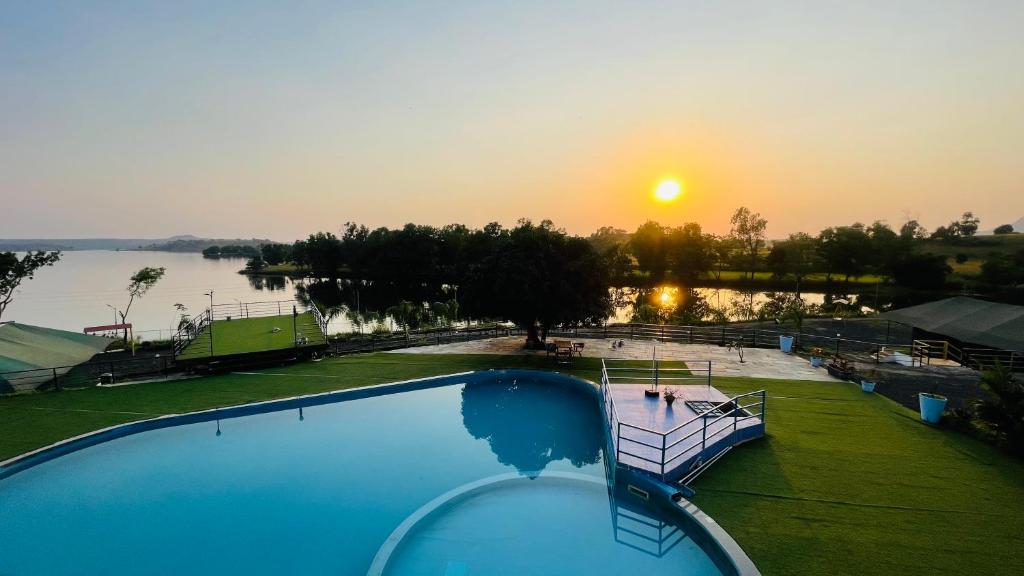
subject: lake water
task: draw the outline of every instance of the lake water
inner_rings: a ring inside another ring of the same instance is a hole
[[[177,303],[185,304],[191,316],[201,312],[209,306],[209,298],[203,294],[213,289],[215,303],[230,303],[237,301],[289,300],[295,298],[291,280],[281,278],[276,280],[277,290],[267,289],[264,285],[254,286],[247,276],[237,273],[245,264],[245,259],[207,259],[198,254],[161,252],[115,251],[69,251],[55,265],[38,271],[34,279],[24,281],[2,319],[80,332],[84,327],[114,323],[114,313],[108,305],[122,309],[128,302],[126,287],[132,274],[145,266],[166,267],[166,275],[149,293],[132,304],[127,320],[134,325],[135,333],[146,339],[168,338],[172,327],[177,325],[179,314],[173,306]]]
[[[203,294],[213,290],[215,304],[296,299],[297,282],[285,277],[250,277],[237,273],[245,264],[245,259],[208,259],[193,253],[118,251],[73,251],[64,253],[60,262],[37,273],[35,279],[24,281],[2,319],[78,332],[87,326],[105,325],[116,322],[111,306],[123,309],[128,300],[125,289],[132,274],[145,266],[166,267],[166,275],[151,291],[132,305],[128,320],[134,325],[135,333],[147,340],[169,337],[180,318],[174,304],[185,304],[190,316],[200,313],[209,305],[209,298]],[[768,299],[765,292],[709,288],[697,288],[712,307],[729,310],[730,319],[741,320],[743,303],[758,305]],[[638,295],[634,289],[620,298],[611,322],[628,322]],[[343,314],[329,323],[331,332],[349,332],[354,328]],[[820,304],[826,300],[826,294],[805,292],[801,295],[809,303]],[[646,296],[656,304],[660,289]]]

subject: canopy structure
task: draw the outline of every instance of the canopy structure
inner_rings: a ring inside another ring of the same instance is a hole
[[[10,387],[22,388],[30,384],[37,385],[43,380],[53,379],[53,368],[64,368],[56,370],[59,377],[73,366],[87,361],[96,354],[105,350],[112,340],[108,338],[49,328],[34,326],[12,322],[0,323],[0,390]],[[27,378],[32,375],[32,370],[39,370],[38,377]]]
[[[916,329],[945,336],[962,342],[1009,351],[1024,351],[1024,306],[1019,306],[985,301],[967,297],[955,297],[896,310],[883,314],[883,318],[911,326]]]

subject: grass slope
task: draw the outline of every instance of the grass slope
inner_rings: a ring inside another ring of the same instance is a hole
[[[734,450],[695,482],[695,503],[722,524],[766,574],[1024,574],[1024,465],[992,447],[960,434],[923,425],[917,414],[879,395],[863,394],[856,385],[758,380],[770,392],[767,420],[769,437]],[[746,391],[752,381],[722,380],[717,385],[724,390]]]
[[[915,414],[878,395],[864,395],[854,385],[731,378],[720,378],[715,385],[726,391],[743,392],[764,387],[769,391],[768,436],[732,451],[698,480],[696,502],[730,532],[766,574],[997,574],[1024,573],[1024,466],[995,449],[966,436],[921,425]],[[461,371],[508,367],[558,370],[596,381],[600,361],[580,358],[572,368],[557,366],[552,358],[526,356],[370,354],[270,369],[252,374],[236,374],[196,379],[0,398],[0,460],[96,428],[153,416]]]
[[[220,356],[289,348],[294,346],[295,339],[292,315],[275,316],[214,321],[213,326],[213,356]],[[302,335],[309,339],[310,345],[324,344],[325,339],[317,327],[311,313],[307,312],[298,315],[295,319],[295,324]],[[209,330],[204,330],[178,357],[185,360],[211,356],[210,347]],[[274,327],[281,329],[274,333]]]

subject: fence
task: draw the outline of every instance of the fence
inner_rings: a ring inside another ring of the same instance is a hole
[[[296,300],[281,300],[279,301],[268,301],[246,302],[237,301],[233,303],[216,304],[211,308],[213,321],[244,318],[287,315],[293,313],[293,308],[297,306],[304,312],[307,306],[300,306]]]
[[[52,367],[0,373],[0,392],[6,386],[11,388],[5,391],[41,390],[90,387],[102,383],[112,384],[133,379],[157,377],[164,377],[177,371],[173,358],[167,355],[127,358],[115,358],[110,360],[90,362],[71,366]]]
[[[523,331],[517,328],[512,328],[496,325],[458,328],[446,328],[412,331],[405,333],[391,333],[356,335],[330,342],[328,353],[336,355],[392,350],[404,348],[480,340],[502,336],[523,335]]]
[[[795,346],[804,349],[818,347],[831,354],[856,354],[875,357],[884,349],[900,348],[895,344],[820,335],[812,333],[787,331],[775,329],[745,326],[739,327],[727,325],[701,326],[685,326],[638,324],[610,324],[599,327],[584,327],[554,330],[549,334],[591,338],[656,339],[661,341],[726,346],[736,343],[748,347],[778,348],[780,336],[794,336],[796,340]]]
[[[779,335],[794,335],[800,348],[820,347],[828,353],[860,355],[876,361],[882,351],[898,351],[913,354],[912,345],[897,345],[884,343],[757,327],[713,326],[683,326],[636,324],[609,324],[605,326],[557,328],[550,331],[548,336],[615,339],[657,339],[663,341],[716,345],[740,343],[748,347],[777,348]],[[169,355],[159,360],[138,358],[108,362],[0,373],[0,391],[4,388],[4,380],[14,389],[71,387],[95,384],[100,374],[111,373],[115,381],[166,374],[178,370]],[[523,329],[496,325],[455,328],[440,328],[397,333],[354,335],[329,342],[327,353],[341,355],[470,341],[503,336],[524,336]],[[1024,355],[1018,352],[973,348],[960,350],[962,364],[978,369],[990,367],[997,361],[1016,370],[1024,369]],[[230,313],[254,316],[258,313],[290,312],[293,301],[273,301],[239,306],[235,304],[216,305],[213,316],[226,318]],[[188,321],[172,338],[172,354],[180,353],[210,322],[211,314],[207,310]],[[314,312],[313,317],[322,330],[325,326],[324,317]],[[141,368],[155,361],[158,367]],[[931,346],[927,353],[935,353],[935,346]],[[107,369],[99,370],[99,365],[106,365]]]

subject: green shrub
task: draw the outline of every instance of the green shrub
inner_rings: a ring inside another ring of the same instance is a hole
[[[1024,385],[1017,381],[1009,368],[998,362],[993,368],[982,372],[981,385],[992,394],[992,398],[980,400],[976,407],[977,416],[994,434],[999,442],[1003,444],[1012,452],[1020,456],[1024,456]]]

